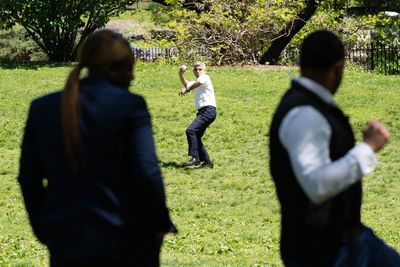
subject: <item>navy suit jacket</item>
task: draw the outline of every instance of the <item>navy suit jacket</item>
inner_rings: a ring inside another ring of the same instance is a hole
[[[101,246],[118,241],[120,237],[139,243],[158,232],[167,232],[172,225],[166,205],[164,187],[155,151],[150,116],[143,98],[130,92],[125,88],[121,88],[104,81],[86,77],[81,82],[79,98],[81,112],[80,129],[80,147],[79,157],[83,167],[78,173],[71,172],[67,163],[60,117],[61,92],[52,93],[34,100],[31,104],[23,138],[20,162],[19,181],[32,227],[37,238],[48,246],[50,250],[67,250],[76,246],[82,248],[97,245]]]

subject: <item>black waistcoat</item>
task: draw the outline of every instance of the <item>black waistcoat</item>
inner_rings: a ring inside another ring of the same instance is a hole
[[[338,108],[323,101],[317,96],[294,81],[292,87],[283,97],[274,115],[269,134],[270,142],[270,171],[276,186],[277,193],[281,208],[282,217],[281,224],[281,252],[288,255],[304,255],[318,253],[334,253],[339,246],[352,240],[357,236],[361,228],[360,217],[360,210],[362,194],[361,182],[356,183],[343,192],[319,205],[313,204],[305,194],[296,179],[292,169],[287,151],[282,145],[279,139],[278,132],[282,120],[291,109],[298,106],[309,105],[315,107],[327,120],[333,132],[329,141],[330,157],[333,162],[342,157],[353,147],[355,142],[353,133],[347,117]]]

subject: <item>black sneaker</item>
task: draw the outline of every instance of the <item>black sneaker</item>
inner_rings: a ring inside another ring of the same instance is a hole
[[[189,166],[199,166],[201,163],[199,159],[195,157],[193,157],[184,165]]]

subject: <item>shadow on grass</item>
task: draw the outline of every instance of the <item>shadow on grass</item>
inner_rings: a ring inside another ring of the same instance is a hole
[[[210,167],[205,167],[204,164],[197,166],[187,166],[186,163],[168,162],[159,162],[160,167],[170,168],[168,167],[170,167],[178,169],[192,170],[196,170],[208,168]],[[211,169],[213,168],[212,166]]]
[[[58,62],[40,61],[35,61],[33,62],[24,62],[20,63],[14,62],[0,62],[0,68],[5,69],[16,69],[35,70],[45,67],[52,68],[65,67],[69,67],[73,66],[73,63]]]
[[[161,162],[159,163],[161,167],[165,167],[169,168],[167,167],[178,168],[182,168],[186,169],[188,167],[184,164],[186,163],[179,163],[171,161],[172,162]]]

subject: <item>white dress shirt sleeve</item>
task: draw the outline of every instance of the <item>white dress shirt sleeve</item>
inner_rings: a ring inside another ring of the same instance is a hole
[[[300,185],[305,193],[313,203],[319,204],[340,193],[362,178],[362,176],[367,174],[373,171],[376,163],[376,159],[373,150],[366,143],[361,143],[352,148],[348,153],[341,158],[332,162],[329,155],[329,142],[331,135],[331,129],[329,123],[323,115],[311,106],[301,106],[293,109],[287,114],[283,120],[279,130],[279,138],[288,153],[294,173]]]
[[[200,75],[196,80],[201,84],[204,84],[208,82],[209,78],[207,75],[203,74],[204,75]]]

